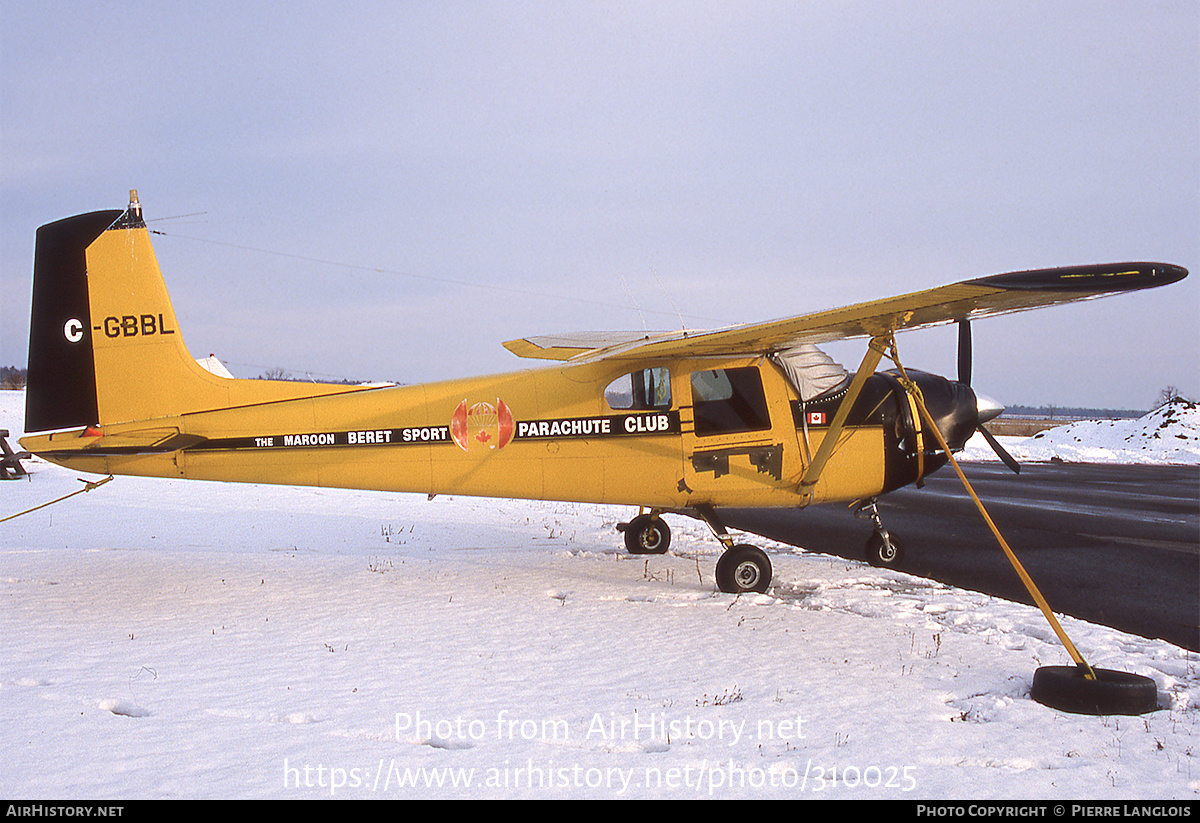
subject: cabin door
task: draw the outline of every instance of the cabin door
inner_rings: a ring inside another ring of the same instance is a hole
[[[690,409],[681,409],[684,482],[692,503],[722,506],[787,504],[802,470],[788,387],[782,374],[770,362],[754,365],[693,371],[687,381],[690,392]],[[690,410],[692,420],[689,426],[686,411]]]

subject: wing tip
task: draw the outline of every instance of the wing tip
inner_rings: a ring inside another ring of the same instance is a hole
[[[1188,276],[1188,270],[1178,265],[1156,262],[1125,262],[1074,266],[1013,272],[985,277],[969,281],[973,285],[980,285],[1012,290],[1110,293],[1131,291],[1162,286],[1177,282]]]

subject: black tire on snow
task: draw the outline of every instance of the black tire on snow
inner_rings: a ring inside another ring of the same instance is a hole
[[[1096,668],[1092,669],[1096,676],[1096,680],[1088,679],[1083,668],[1076,666],[1051,666],[1038,668],[1035,672],[1031,692],[1032,699],[1039,703],[1068,713],[1098,715],[1140,715],[1156,710],[1158,706],[1157,686],[1151,678],[1130,673]]]
[[[893,536],[889,535],[889,541],[891,545],[891,551],[888,551],[881,534],[876,530],[867,541],[865,549],[866,558],[870,565],[883,568],[897,568],[904,558],[904,545]]]
[[[671,532],[665,521],[649,514],[643,514],[635,517],[624,529],[624,535],[626,550],[631,554],[666,554],[671,541]]]
[[[724,552],[718,560],[716,567],[716,579],[718,587],[722,592],[738,594],[752,592],[765,593],[769,587],[772,577],[772,567],[767,555],[759,548],[746,544],[740,544],[732,547]]]

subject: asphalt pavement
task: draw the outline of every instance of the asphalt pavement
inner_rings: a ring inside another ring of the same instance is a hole
[[[1080,464],[1025,464],[1018,476],[997,463],[964,464],[963,469],[997,526],[1054,611],[1149,638],[1158,638],[1200,652],[1200,467]],[[903,571],[1018,602],[1033,603],[951,466],[928,478],[923,489],[909,487],[879,498],[879,510],[887,529],[904,544]],[[844,506],[817,506],[807,509],[721,510],[726,525],[818,552],[860,560],[873,527]]]

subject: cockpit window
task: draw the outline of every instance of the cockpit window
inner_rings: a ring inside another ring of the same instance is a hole
[[[668,409],[672,405],[669,369],[658,367],[630,373],[616,379],[605,389],[604,396],[610,407],[616,410],[639,410]]]
[[[756,367],[746,367],[693,372],[691,376],[692,399],[694,408],[696,434],[701,436],[763,430],[771,427],[760,373]]]

